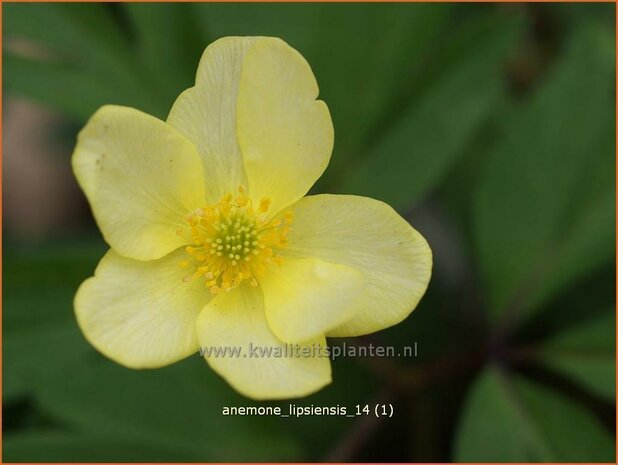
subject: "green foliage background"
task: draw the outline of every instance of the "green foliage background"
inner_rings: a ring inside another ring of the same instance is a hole
[[[393,419],[301,418],[227,418],[220,415],[221,405],[254,405],[231,390],[196,356],[163,370],[136,372],[117,366],[94,351],[80,334],[72,313],[72,298],[79,283],[92,273],[105,248],[89,216],[83,219],[90,231],[30,244],[11,233],[11,224],[5,224],[3,271],[3,461],[320,461],[614,461],[615,438],[615,40],[613,4],[478,5],[419,4],[4,4],[3,80],[6,92],[28,97],[65,113],[75,124],[68,140],[100,104],[126,104],[164,118],[178,92],[192,85],[199,56],[207,44],[224,35],[278,35],[300,51],[311,64],[334,119],[337,142],[330,167],[313,191],[368,195],[389,202],[427,237],[436,255],[433,278],[425,299],[406,322],[359,341],[401,346],[418,341],[417,359],[342,359],[334,362],[334,384],[296,404],[348,405],[390,401],[396,409]],[[10,48],[12,38],[41,45],[47,52],[36,59]]]

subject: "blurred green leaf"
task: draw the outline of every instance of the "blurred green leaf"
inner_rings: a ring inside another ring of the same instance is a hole
[[[506,314],[517,317],[538,306],[556,290],[613,259],[614,213],[613,144],[614,136],[613,81],[614,57],[612,36],[605,28],[589,25],[577,31],[564,55],[538,91],[514,116],[502,141],[498,143],[491,155],[475,198],[475,235],[491,316],[495,319]]]
[[[9,91],[34,99],[80,120],[85,120],[91,116],[94,111],[104,104],[114,104],[131,106],[160,117],[164,116],[169,108],[164,107],[165,99],[156,99],[148,88],[142,85],[142,82],[149,82],[147,72],[137,72],[133,75],[123,78],[107,74],[76,64],[64,62],[35,60],[10,52],[5,52],[3,59],[5,64],[3,78]]]
[[[27,391],[28,387],[27,381],[14,371],[11,374],[5,367],[3,374],[2,399],[6,406],[12,401],[15,401]]]
[[[32,431],[13,434],[8,434],[3,437],[3,462],[10,462],[151,462],[196,461],[196,457],[187,452],[175,451],[170,451],[159,445],[143,443],[116,436],[96,436],[72,432],[54,431]]]
[[[132,106],[160,117],[166,116],[171,99],[162,98],[162,85],[136,57],[136,50],[122,30],[109,5],[101,4],[12,4],[5,9],[4,23],[7,27],[3,34],[6,39],[3,51],[5,55],[4,80],[8,90],[40,101],[81,120],[87,119],[102,104],[119,104]]]
[[[77,66],[64,63],[46,62],[23,57],[7,51],[4,55],[4,83],[10,91],[31,98],[81,120],[85,120],[100,106],[107,103],[128,104],[136,100],[118,83],[109,82],[108,77],[93,70],[84,69]]]
[[[102,240],[93,241],[74,238],[71,244],[62,243],[21,246],[5,244],[3,259],[3,320],[3,331],[6,336],[15,331],[34,329],[53,323],[74,322],[72,301],[75,293],[81,281],[92,275],[99,260],[108,248]]]
[[[576,212],[577,222],[570,217],[562,224],[561,241],[561,250],[551,257],[553,261],[552,272],[546,275],[544,281],[535,294],[529,296],[529,307],[539,307],[557,294],[568,284],[589,276],[600,267],[610,265],[615,254],[615,213],[616,209],[615,194],[615,126],[613,112],[608,116],[598,140],[593,143],[590,153],[598,155],[587,162],[579,174],[579,179],[574,189],[577,193],[570,201],[569,210]]]
[[[609,434],[587,410],[556,392],[520,378],[510,379],[503,373],[494,368],[487,368],[470,388],[457,432],[455,447],[455,460],[466,462],[533,462],[537,461],[564,462],[614,462],[614,444]]]
[[[286,461],[298,459],[300,455],[298,444],[286,431],[285,425],[278,418],[230,417],[222,415],[222,407],[226,405],[251,405],[251,401],[237,394],[213,373],[198,355],[185,361],[157,370],[131,370],[104,360],[85,360],[73,367],[72,376],[57,377],[38,389],[36,397],[43,409],[57,418],[62,419],[82,431],[97,435],[112,435],[183,452],[175,461],[179,461],[188,453],[203,461]]]
[[[125,37],[111,12],[111,8],[105,4],[55,3],[25,4],[13,3],[3,8],[3,35],[13,41],[26,41],[40,53],[54,52],[73,61],[82,61],[101,71],[126,68],[131,60]]]
[[[545,4],[542,7],[546,14],[552,14],[555,21],[559,22],[561,27],[566,27],[570,28],[577,27],[584,21],[596,20],[597,21],[604,21],[606,25],[610,27],[615,24],[615,4],[591,3],[581,3],[577,2],[569,3],[557,3],[553,5]]]
[[[33,321],[30,328],[22,328],[18,330],[9,330],[3,339],[3,358],[9,362],[4,364],[3,391],[3,397],[5,401],[27,393],[35,392],[40,385],[58,376],[66,376],[68,368],[78,360],[83,359],[84,354],[92,352],[91,348],[86,342],[74,321],[51,324]]]
[[[409,208],[439,182],[488,117],[504,91],[504,70],[505,64],[521,32],[521,19],[517,16],[491,16],[491,23],[483,21],[463,30],[460,38],[454,41],[458,46],[462,40],[469,45],[463,55],[459,57],[419,99],[418,103],[412,104],[401,120],[393,126],[371,151],[367,159],[350,174],[343,183],[343,191],[379,198],[400,209]]]
[[[189,87],[193,86],[197,67],[201,55],[207,43],[198,29],[193,12],[186,4],[166,3],[136,3],[130,2],[119,5],[126,11],[128,19],[132,27],[137,52],[143,61],[148,72],[147,79],[156,81],[164,91],[159,97],[166,101],[167,108],[171,108],[172,103],[180,92]]]
[[[335,155],[331,169],[348,171],[346,161],[366,151],[365,147],[388,114],[394,102],[400,104],[407,91],[414,72],[420,68],[443,30],[449,17],[450,5],[442,4],[419,4],[412,8],[404,4],[376,4],[357,5],[352,9],[345,5],[322,5],[318,22],[315,28],[315,52],[309,54],[308,59],[316,74],[321,90],[320,97],[328,104],[333,120],[336,134]]]
[[[616,385],[615,380],[615,349],[615,314],[613,308],[610,311],[588,322],[569,329],[558,334],[546,342],[542,347],[540,354],[541,361],[556,370],[570,377],[588,389],[612,402],[615,402]]]
[[[5,244],[3,262],[3,399],[6,401],[35,391],[52,377],[65,375],[66,367],[92,350],[79,331],[73,316],[72,301],[78,286],[84,279],[92,274],[98,260],[107,248],[101,242],[81,242],[76,240],[70,245],[15,247]]]

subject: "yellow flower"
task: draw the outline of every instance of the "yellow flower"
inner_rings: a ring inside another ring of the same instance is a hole
[[[318,97],[318,85],[305,58],[280,39],[261,37],[226,37],[207,47],[198,68],[195,86],[180,94],[165,122],[134,109],[109,105],[97,110],[80,133],[72,160],[73,168],[110,250],[101,260],[93,276],[82,283],[75,298],[75,312],[81,329],[91,344],[110,359],[131,368],[163,367],[204,349],[206,361],[239,392],[256,399],[299,397],[316,391],[331,381],[330,361],[324,356],[325,338],[363,335],[394,325],[407,317],[424,294],[431,274],[432,254],[424,238],[389,206],[377,200],[349,195],[305,195],[328,165],[335,136],[328,108]],[[288,344],[312,348],[312,356],[255,356],[249,347],[270,350]],[[207,349],[242,347],[243,356],[223,356]]]

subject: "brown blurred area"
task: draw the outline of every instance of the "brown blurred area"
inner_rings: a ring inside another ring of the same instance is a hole
[[[4,102],[3,115],[3,226],[5,234],[20,242],[31,242],[51,236],[60,236],[75,228],[83,217],[81,213],[85,207],[82,195],[71,171],[70,158],[74,139],[71,134],[72,129],[69,121],[59,114],[45,107],[22,98],[6,96]]]

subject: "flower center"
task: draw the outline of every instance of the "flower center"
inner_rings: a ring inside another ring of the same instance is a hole
[[[194,266],[195,270],[186,280],[199,278],[204,280],[206,286],[215,294],[223,290],[228,291],[239,284],[244,280],[248,280],[253,287],[258,286],[258,278],[264,274],[268,267],[282,262],[282,257],[276,254],[276,250],[285,246],[292,219],[292,212],[287,212],[282,219],[268,220],[267,212],[270,205],[270,199],[262,199],[257,209],[254,208],[250,199],[243,195],[244,190],[241,186],[237,197],[227,194],[216,204],[203,208],[198,208],[187,217],[193,244],[185,248],[190,258],[180,264],[185,267]]]

